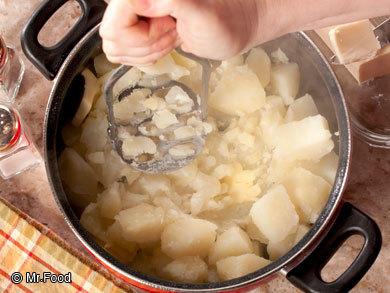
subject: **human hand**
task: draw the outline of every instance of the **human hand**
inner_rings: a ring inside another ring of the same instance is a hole
[[[111,62],[132,65],[150,65],[167,54],[180,44],[183,50],[202,57],[221,60],[234,56],[247,50],[258,43],[259,13],[258,0],[111,0],[104,16],[100,29],[100,34],[103,39],[103,50]]]

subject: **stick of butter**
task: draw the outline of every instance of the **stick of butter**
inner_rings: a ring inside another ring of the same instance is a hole
[[[336,26],[331,30],[329,32],[330,41],[333,48],[338,59],[341,64],[347,64],[371,58],[375,55],[376,51],[380,49],[380,45],[375,36],[372,30],[372,26],[368,19],[355,22]]]
[[[376,77],[379,77],[390,73],[390,45],[385,47],[378,50],[375,57],[359,65],[359,82],[361,83]]]

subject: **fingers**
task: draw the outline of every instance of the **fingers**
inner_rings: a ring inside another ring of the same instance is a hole
[[[154,62],[166,54],[176,46],[177,41],[176,22],[169,16],[147,19],[143,19],[139,18],[130,4],[129,0],[112,0],[109,4],[102,22],[100,29],[100,34],[103,39],[103,50],[111,62],[120,63],[124,63],[130,65],[139,65]]]
[[[109,57],[109,61],[113,63],[117,63],[122,64],[136,66],[148,66],[153,64],[158,60],[162,58],[169,53],[176,47],[180,44],[178,42],[173,45],[166,48],[160,51],[155,52],[149,55],[141,57],[124,56],[116,57]]]

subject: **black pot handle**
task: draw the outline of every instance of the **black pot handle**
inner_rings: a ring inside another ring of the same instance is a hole
[[[64,61],[70,52],[86,33],[89,31],[101,21],[107,4],[102,0],[77,0],[82,10],[82,14],[78,21],[62,40],[52,47],[43,47],[38,41],[38,35],[44,25],[57,10],[65,4],[68,0],[45,0],[33,13],[24,27],[21,36],[21,42],[23,50],[28,59],[34,64],[47,79],[51,80],[55,77]]]
[[[306,292],[346,292],[352,289],[358,283],[374,262],[380,251],[382,240],[381,233],[376,223],[369,217],[348,203],[344,203],[338,216],[330,230],[324,238],[311,254],[289,272],[286,277],[289,281],[302,290]],[[339,278],[332,282],[324,282],[320,276],[321,271],[345,240],[353,235],[360,235],[364,237],[364,244],[362,249],[354,261],[350,266]]]

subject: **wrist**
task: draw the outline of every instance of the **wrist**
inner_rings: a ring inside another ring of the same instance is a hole
[[[254,39],[254,45],[258,45],[276,38],[288,33],[297,31],[299,29],[299,25],[293,16],[292,10],[288,6],[295,1],[272,0],[256,0],[258,21],[258,24],[256,36]]]

